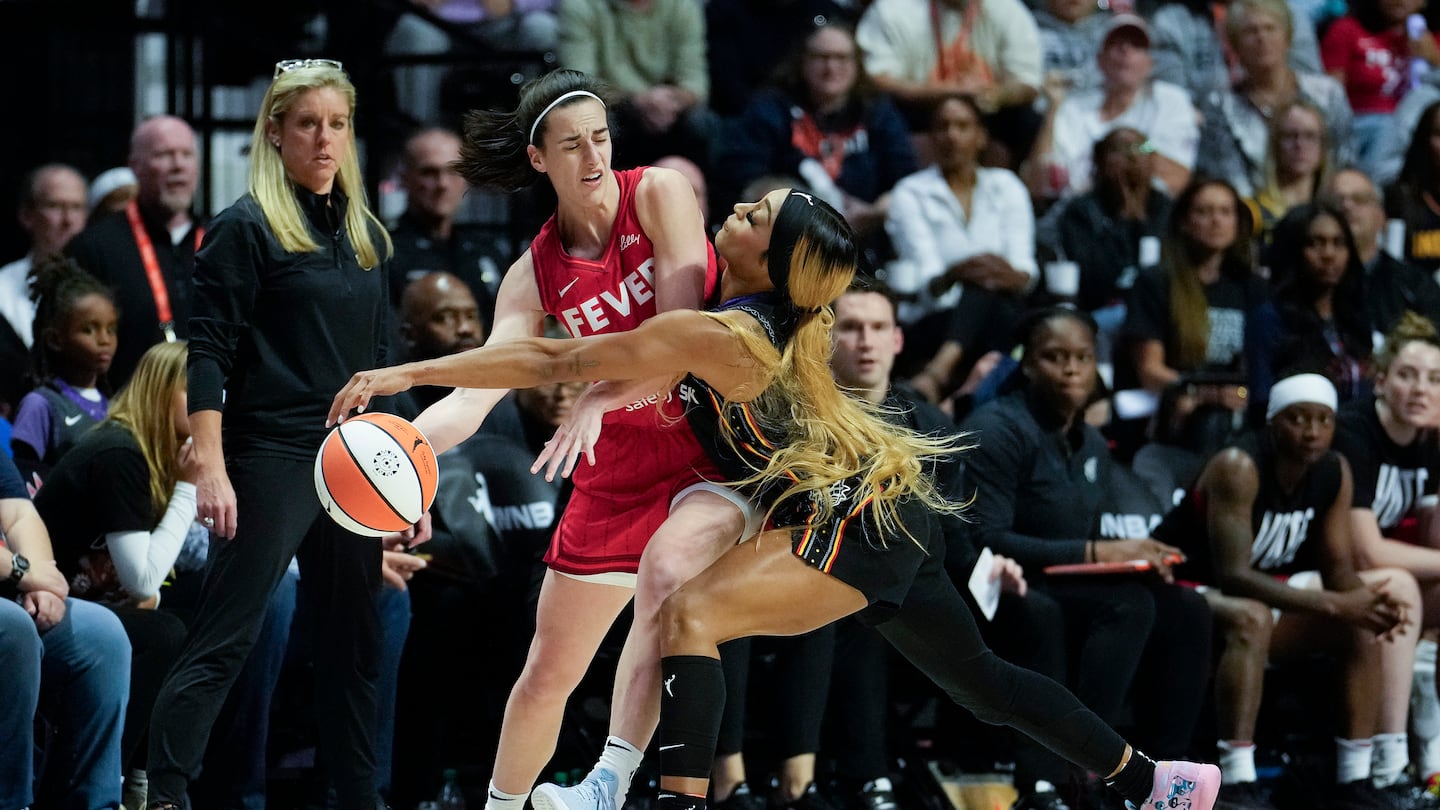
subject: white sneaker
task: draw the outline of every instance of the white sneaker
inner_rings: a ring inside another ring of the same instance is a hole
[[[562,787],[548,782],[535,787],[530,796],[530,801],[536,810],[616,810],[616,795],[618,788],[618,776],[607,768],[595,768],[580,784],[570,787]]]

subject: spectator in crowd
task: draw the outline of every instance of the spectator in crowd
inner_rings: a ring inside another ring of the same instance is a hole
[[[1186,186],[1195,163],[1198,126],[1195,110],[1183,88],[1151,78],[1150,36],[1148,26],[1141,17],[1126,14],[1110,18],[1096,59],[1103,78],[1101,87],[1066,95],[1059,88],[1049,87],[1052,104],[1025,170],[1032,193],[1043,198],[1087,191],[1092,178],[1092,154],[1095,142],[1115,127],[1126,126],[1144,132],[1155,155],[1153,172],[1173,195]]]
[[[1043,7],[1034,12],[1044,56],[1044,77],[1046,83],[1057,83],[1069,93],[1098,87],[1102,78],[1094,69],[1095,54],[1099,53],[1110,16],[1104,12],[1095,0],[1047,0]]]
[[[115,290],[117,306],[124,317],[109,378],[114,385],[123,387],[142,354],[157,341],[188,338],[192,301],[194,257],[204,231],[191,212],[199,175],[195,133],[184,120],[169,115],[150,118],[138,125],[132,133],[129,166],[137,177],[137,196],[122,214],[98,217],[65,249],[85,269]]]
[[[493,51],[503,54],[535,54],[554,50],[558,40],[558,21],[554,11],[555,0],[409,0],[417,9],[427,13],[403,12],[387,37],[384,46],[384,54],[394,56],[431,56],[447,61],[440,64],[406,64],[393,68],[396,98],[401,108],[419,125],[439,124],[441,120],[442,85],[448,72],[448,58],[458,53]]]
[[[1343,85],[1355,116],[1354,155],[1359,167],[1368,173],[1374,173],[1379,166],[1384,132],[1391,124],[1391,117],[1410,84],[1410,67],[1412,56],[1433,65],[1440,65],[1440,49],[1433,35],[1422,26],[1416,31],[1407,31],[1407,19],[1424,7],[1418,0],[1356,0],[1349,5],[1349,13],[1332,23],[1326,31],[1323,46],[1324,70]]]
[[[1103,469],[1113,464],[1104,437],[1081,416],[1094,394],[1097,379],[1094,324],[1074,311],[1056,310],[1027,319],[1019,385],[1014,391],[977,409],[960,426],[980,439],[966,457],[966,482],[975,492],[971,513],[981,544],[1016,560],[1025,569],[1032,588],[1043,589],[1061,604],[1071,637],[1083,639],[1078,656],[1068,659],[1077,697],[1103,718],[1116,719],[1135,685],[1164,682],[1164,695],[1142,688],[1133,696],[1140,736],[1151,749],[1177,755],[1188,747],[1208,679],[1207,667],[1179,666],[1178,644],[1192,650],[1209,650],[1211,617],[1200,595],[1171,583],[1170,571],[1179,555],[1178,549],[1145,536],[1099,540]],[[1046,566],[1085,562],[1112,562],[1146,559],[1161,576],[1120,579],[1080,577],[1040,576]],[[1149,677],[1136,679],[1143,666]]]
[[[1405,251],[1401,259],[1428,273],[1440,271],[1440,206],[1436,202],[1440,189],[1440,108],[1438,100],[1421,112],[1414,129],[1400,171],[1392,185],[1385,191],[1385,210],[1390,218],[1402,220],[1405,227]]]
[[[314,450],[325,437],[318,397],[355,371],[384,361],[388,318],[384,261],[391,247],[387,235],[366,204],[353,130],[354,87],[334,60],[289,60],[279,63],[259,110],[250,143],[250,191],[217,218],[197,269],[195,330],[189,345],[188,406],[194,443],[198,513],[213,535],[204,593],[186,641],[158,696],[152,716],[149,751],[150,807],[162,810],[184,807],[187,784],[196,775],[214,721],[262,625],[270,595],[297,553],[305,589],[311,593],[316,697],[324,769],[341,809],[376,806],[377,685],[382,637],[375,593],[381,582],[382,545],[347,533],[322,513],[317,499],[292,497],[313,485]]]
[[[69,241],[84,228],[86,220],[85,198],[87,186],[82,175],[69,165],[53,163],[43,165],[31,171],[22,182],[18,211],[19,222],[29,236],[30,246],[26,256],[0,267],[0,344],[0,416],[11,418],[15,407],[25,392],[23,384],[31,365],[29,353],[33,344],[33,327],[35,307],[30,295],[30,274],[36,260],[61,253]]]
[[[406,193],[407,208],[390,233],[395,248],[390,270],[391,303],[398,308],[408,284],[430,272],[443,271],[460,277],[480,303],[480,315],[487,319],[493,315],[495,294],[498,290],[501,272],[499,263],[506,260],[504,247],[456,224],[455,219],[466,192],[465,181],[452,166],[460,155],[461,139],[454,131],[431,127],[416,133],[405,144],[401,168],[401,183]]]
[[[1338,788],[1314,790],[1294,805],[1354,808],[1414,807],[1378,792],[1391,785],[1408,754],[1392,740],[1403,737],[1418,624],[1419,594],[1414,578],[1398,567],[1357,571],[1348,518],[1353,481],[1346,461],[1330,447],[1335,430],[1336,391],[1325,377],[1302,373],[1279,381],[1269,393],[1266,429],[1248,435],[1211,458],[1184,500],[1155,531],[1158,539],[1186,548],[1191,557],[1177,575],[1208,586],[1203,591],[1225,641],[1216,680],[1220,762],[1224,779],[1217,807],[1257,810],[1275,807],[1256,782],[1255,734],[1267,661],[1292,661],[1318,649],[1342,657],[1345,675],[1340,701],[1343,711],[1336,746]]]
[[[1267,161],[1275,156],[1274,128],[1287,126],[1280,118],[1300,101],[1319,119],[1319,124],[1328,134],[1325,156],[1331,166],[1343,165],[1351,159],[1352,114],[1343,87],[1316,66],[1301,68],[1286,59],[1300,31],[1311,31],[1305,20],[1298,27],[1286,0],[1243,0],[1231,5],[1225,19],[1225,29],[1241,78],[1196,98],[1204,121],[1197,164],[1199,173],[1228,180],[1243,196],[1252,197],[1268,189]]]
[[[779,174],[801,177],[811,189],[841,211],[861,235],[878,231],[885,221],[892,186],[918,169],[906,124],[892,103],[877,92],[864,71],[851,30],[840,23],[829,23],[816,28],[795,46],[777,74],[776,87],[755,96],[728,140],[717,145],[716,176],[724,180],[720,199],[737,200],[741,189],[761,176]]]
[[[1186,425],[1187,446],[1202,453],[1213,452],[1232,431],[1241,425],[1248,405],[1245,355],[1247,328],[1252,312],[1266,300],[1265,282],[1253,273],[1250,214],[1233,187],[1221,180],[1199,180],[1187,187],[1176,200],[1162,244],[1160,267],[1142,270],[1128,298],[1122,339],[1128,348],[1130,365],[1117,360],[1117,387],[1126,387],[1131,380],[1158,396],[1173,385],[1181,388],[1174,406],[1174,418]]]
[[[1373,326],[1381,336],[1394,328],[1406,310],[1412,310],[1440,324],[1440,287],[1430,275],[1391,255],[1382,247],[1380,239],[1386,224],[1384,211],[1378,189],[1364,173],[1355,168],[1344,168],[1334,174],[1321,195],[1322,202],[1338,209],[1344,214],[1366,275],[1364,299]]]
[[[1236,56],[1222,37],[1222,22],[1229,17],[1225,7],[1206,0],[1167,0],[1150,17],[1154,36],[1155,78],[1186,88],[1197,106],[1203,106],[1212,94],[1225,91],[1234,84]],[[1322,73],[1321,61],[1312,24],[1294,25],[1288,52],[1288,64],[1297,72]]]
[[[102,606],[67,597],[68,586],[54,559],[48,534],[29,497],[24,483],[9,458],[0,457],[0,527],[5,537],[0,552],[0,656],[5,660],[6,676],[0,680],[0,807],[23,808],[33,805],[72,810],[118,807],[121,801],[121,740],[129,687],[130,647],[118,618]],[[37,713],[57,729],[46,748],[45,767],[37,786],[35,723]]]
[[[1440,480],[1440,450],[1432,431],[1440,419],[1440,338],[1433,323],[1414,313],[1407,313],[1389,333],[1375,357],[1375,383],[1373,396],[1361,398],[1340,409],[1334,447],[1348,460],[1355,481],[1348,519],[1359,568],[1396,567],[1413,574],[1423,587],[1422,629],[1431,630],[1440,624],[1440,553],[1436,549],[1440,534],[1440,521],[1435,520],[1436,493]],[[1440,771],[1440,738],[1419,739],[1418,774],[1423,780]],[[1388,687],[1401,695],[1411,691],[1398,679]],[[1390,712],[1404,717],[1402,707]],[[1391,729],[1398,734],[1403,725]],[[1402,741],[1398,751],[1408,748]]]
[[[1142,256],[1141,243],[1147,239],[1157,246],[1169,218],[1171,200],[1154,185],[1156,156],[1144,134],[1135,128],[1117,127],[1094,143],[1092,161],[1093,180],[1091,190],[1067,200],[1058,208],[1056,225],[1047,235],[1042,228],[1041,245],[1056,257],[1079,264],[1079,288],[1074,302],[1080,309],[1093,314],[1102,309],[1122,304],[1144,261],[1155,262],[1156,256]],[[1113,332],[1119,323],[1114,323],[1107,330]]]
[[[1370,177],[1379,187],[1387,187],[1397,179],[1423,111],[1440,101],[1440,71],[1426,71],[1415,86],[1404,95],[1391,117],[1391,125],[1385,128],[1381,136],[1378,154]]]
[[[716,118],[707,106],[710,80],[705,55],[705,21],[700,4],[687,0],[557,0],[560,28],[558,57],[561,66],[601,78],[613,87],[620,97],[613,110],[617,126],[624,130],[623,148],[616,154],[616,166],[627,167],[643,165],[669,154],[680,154],[707,170],[710,165],[710,136]]]
[[[1018,298],[1032,286],[1036,273],[1033,209],[1023,183],[1009,170],[979,166],[979,156],[988,139],[980,108],[970,96],[956,95],[942,99],[933,109],[930,133],[935,145],[936,163],[898,182],[893,193],[885,226],[899,258],[889,266],[888,283],[902,298],[901,317],[911,341],[907,353],[925,363],[945,341],[953,344],[942,365],[931,371],[927,396],[941,397],[953,389],[953,381],[984,352],[982,343],[1009,333],[1003,322],[1018,313]]]
[[[1329,379],[1343,403],[1362,397],[1369,390],[1369,361],[1375,329],[1365,302],[1365,272],[1343,214],[1334,208],[1306,204],[1292,210],[1277,226],[1270,254],[1271,279],[1276,283],[1273,300],[1264,305],[1259,328],[1274,330],[1254,342],[1269,349],[1253,375],[1257,400],[1261,391],[1267,391],[1273,370],[1296,368],[1316,369]],[[1263,407],[1263,400],[1251,407]]]
[[[1042,83],[1043,55],[1034,18],[1019,0],[992,0],[982,3],[959,0],[876,0],[864,11],[857,28],[857,39],[869,74],[881,90],[896,98],[912,117],[912,129],[923,130],[929,122],[928,114],[935,103],[959,93],[972,96],[999,144],[1009,150],[1008,161],[1017,161],[1028,153],[1039,123],[1031,107]]]
[[[127,165],[106,170],[95,177],[91,185],[88,197],[88,209],[91,216],[95,216],[123,212],[125,207],[138,194],[138,183],[134,173]]]
[[[1329,149],[1323,117],[1318,109],[1303,100],[1297,100],[1279,110],[1270,128],[1262,181],[1255,189],[1254,196],[1247,200],[1255,225],[1263,242],[1269,241],[1276,224],[1293,208],[1314,202],[1329,174]]]
[[[708,0],[705,4],[708,71],[710,78],[710,106],[719,115],[728,118],[739,117],[750,103],[754,92],[772,79],[774,72],[795,45],[819,27],[831,24],[853,24],[855,17],[854,4],[840,0]]]
[[[35,329],[39,341],[33,353],[35,388],[21,400],[11,438],[12,453],[24,473],[42,472],[53,466],[89,429],[104,419],[109,405],[106,375],[116,351],[117,314],[111,291],[69,259],[56,255],[41,260],[33,268],[32,296],[37,306]]]
[[[35,507],[49,530],[59,566],[74,597],[103,604],[117,614],[133,647],[129,698],[122,747],[122,762],[127,778],[127,798],[144,778],[143,752],[137,760],[148,727],[155,698],[187,631],[181,618],[161,605],[161,586],[169,576],[196,515],[195,466],[186,407],[186,345],[182,342],[158,344],[143,354],[130,383],[116,396],[112,413],[94,430],[88,431],[47,478],[35,497]]]

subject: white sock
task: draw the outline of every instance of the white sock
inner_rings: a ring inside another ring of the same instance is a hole
[[[1421,744],[1420,770],[1422,778],[1427,778],[1432,775],[1440,772],[1440,736],[1424,740]]]
[[[1257,781],[1254,756],[1255,750],[1253,743],[1231,742],[1222,740],[1217,743],[1219,763],[1223,778],[1223,783],[1252,783]]]
[[[1432,740],[1440,737],[1440,698],[1437,694],[1436,679],[1436,665],[1437,645],[1435,641],[1422,640],[1417,645],[1410,701],[1410,731],[1415,738],[1421,741],[1422,750]]]
[[[512,794],[499,790],[493,780],[489,782],[487,799],[484,810],[523,810],[525,802],[528,797],[528,793]]]
[[[616,807],[623,807],[634,774],[643,760],[644,752],[628,742],[616,736],[610,735],[607,739],[600,758],[592,770],[592,775],[598,768],[606,768],[617,775],[617,794],[614,798]]]
[[[1378,787],[1387,787],[1398,782],[1409,763],[1408,735],[1402,733],[1378,734],[1372,738],[1373,746],[1373,754],[1371,772],[1373,780]]]
[[[1370,777],[1371,771],[1373,743],[1370,739],[1353,740],[1336,738],[1337,770],[1337,783],[1346,784]]]

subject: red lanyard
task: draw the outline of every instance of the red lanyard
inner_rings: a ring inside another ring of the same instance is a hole
[[[177,339],[174,327],[174,322],[166,285],[153,244],[145,228],[140,216],[137,202],[133,199],[126,205],[125,212],[138,248],[155,304],[160,327],[164,333],[167,342],[173,342]],[[198,251],[203,237],[204,229],[197,227],[195,231],[195,250]]]
[[[950,79],[957,78],[952,72],[967,66],[947,64],[947,46],[943,39],[943,26],[941,10],[937,0],[933,0],[929,3],[932,30],[936,47],[938,77],[942,79]],[[961,42],[965,52],[969,53],[968,38],[969,34],[976,21],[981,0],[971,0],[966,6],[962,14],[961,26],[958,35],[952,42]]]

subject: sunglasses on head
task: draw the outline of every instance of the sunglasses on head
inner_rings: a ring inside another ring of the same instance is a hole
[[[295,59],[283,60],[276,63],[272,78],[277,78],[282,74],[293,70],[313,68],[329,68],[337,70],[344,70],[341,61],[323,58],[314,58],[312,59]]]

